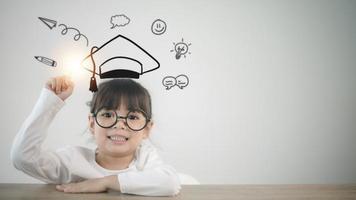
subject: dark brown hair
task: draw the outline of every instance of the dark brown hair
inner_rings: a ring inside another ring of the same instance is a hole
[[[148,119],[152,119],[152,111],[151,98],[149,92],[142,85],[135,81],[131,79],[113,79],[108,81],[100,83],[98,87],[98,91],[94,93],[91,102],[89,102],[90,112],[94,114],[99,109],[103,107],[110,109],[116,109],[121,106],[121,102],[123,98],[128,105],[126,105],[128,110],[139,109],[143,110],[146,114]]]

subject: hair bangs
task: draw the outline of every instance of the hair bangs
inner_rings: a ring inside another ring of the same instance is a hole
[[[135,110],[139,109],[145,112],[148,118],[151,118],[151,99],[148,91],[135,81],[128,79],[116,79],[118,80],[113,80],[105,82],[99,85],[98,92],[94,93],[92,101],[90,104],[91,109],[91,113],[95,113],[100,109],[104,107],[108,109],[115,109],[119,108],[123,103],[127,108],[129,110]]]

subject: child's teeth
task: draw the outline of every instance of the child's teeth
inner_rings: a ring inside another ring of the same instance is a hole
[[[110,136],[111,141],[112,140],[119,141],[125,141],[128,140],[124,137],[120,136]]]

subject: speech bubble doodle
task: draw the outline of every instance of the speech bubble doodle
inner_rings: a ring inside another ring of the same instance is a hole
[[[166,87],[166,90],[168,90],[175,86],[178,86],[181,90],[189,84],[189,79],[186,75],[182,74],[180,75],[176,77],[171,76],[167,76],[162,80],[162,84]]]
[[[168,76],[164,78],[162,82],[163,86],[167,87],[166,88],[166,90],[168,90],[175,86],[176,84],[176,78],[171,76]]]
[[[176,77],[176,85],[181,89],[183,89],[185,87],[189,84],[189,80],[187,76],[182,74]]]
[[[111,29],[116,28],[114,27],[126,26],[130,21],[130,17],[129,19],[126,15],[122,14],[119,14],[121,15],[115,15],[111,17],[111,21],[110,21],[112,25]]]

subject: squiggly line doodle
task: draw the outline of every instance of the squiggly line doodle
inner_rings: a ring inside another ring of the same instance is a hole
[[[66,35],[67,34],[69,30],[73,30],[77,32],[76,33],[73,38],[76,42],[77,41],[83,37],[86,41],[86,46],[90,45],[89,44],[89,41],[87,37],[85,35],[81,34],[79,30],[75,28],[71,27],[66,26],[68,25],[63,24],[59,24],[58,27],[63,27],[62,31],[61,32],[62,35]],[[57,21],[41,17],[38,17],[45,25],[51,29],[52,29],[57,26]]]

